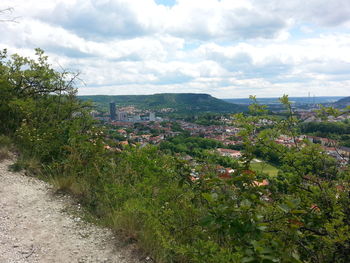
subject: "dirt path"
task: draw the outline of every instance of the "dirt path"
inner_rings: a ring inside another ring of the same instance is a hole
[[[39,180],[25,176],[20,173],[8,172],[8,166],[12,161],[7,160],[0,162],[0,263],[7,263],[13,262],[20,263],[26,262],[30,263],[39,262],[47,263],[56,262],[64,263],[85,262],[107,262],[130,263],[146,261],[139,259],[132,244],[127,245],[120,242],[112,232],[82,221],[80,218],[66,211],[72,208],[79,210],[79,206],[74,204],[69,197],[55,195],[49,185]]]

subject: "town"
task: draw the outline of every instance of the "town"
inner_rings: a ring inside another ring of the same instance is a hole
[[[192,138],[202,138],[218,143],[209,148],[211,153],[223,157],[227,157],[238,162],[242,156],[243,142],[239,135],[240,129],[235,123],[234,116],[219,116],[220,125],[203,125],[193,122],[186,121],[183,119],[174,119],[167,117],[162,117],[156,116],[155,112],[147,109],[142,110],[132,105],[129,106],[117,107],[115,102],[109,103],[109,112],[103,114],[97,111],[92,112],[93,117],[98,120],[109,129],[109,137],[117,142],[115,149],[121,151],[127,146],[137,146],[143,147],[148,144],[165,146],[165,142],[170,141],[177,137]],[[350,152],[350,148],[343,146],[336,140],[330,138],[304,134],[300,134],[295,138],[285,135],[281,135],[275,139],[275,143],[289,148],[294,147],[296,143],[302,147],[308,142],[320,145],[326,154],[334,158],[338,163],[340,168],[346,166],[349,162]],[[322,121],[315,111],[309,110],[301,110],[295,109],[295,113],[299,118],[301,123],[320,122]],[[263,164],[267,165],[272,168],[266,170],[273,174],[277,174],[278,170],[261,156],[261,160],[257,158],[253,160],[252,165],[256,167],[263,167]],[[194,168],[198,162],[195,155],[191,153],[191,150],[176,150],[177,154],[181,154],[183,158],[191,162]],[[328,117],[327,122],[341,122],[350,118],[350,114],[346,114],[336,117]],[[217,170],[220,171],[234,171],[230,168],[219,165]],[[264,120],[258,125],[273,125],[274,123],[269,120]],[[173,111],[168,108],[158,110],[161,113]]]

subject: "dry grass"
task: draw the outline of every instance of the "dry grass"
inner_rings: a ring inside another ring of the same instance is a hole
[[[49,178],[49,183],[53,185],[56,191],[60,191],[72,194],[73,196],[80,197],[86,192],[83,184],[78,183],[76,179],[72,176],[65,176],[63,177],[55,176],[50,179]]]
[[[4,146],[10,147],[12,143],[11,138],[8,138],[10,137],[4,135],[0,135],[0,147],[6,147]]]
[[[5,147],[1,147],[0,150],[0,161],[7,159],[10,159],[11,157],[10,149],[6,146]]]
[[[24,158],[20,156],[15,163],[10,166],[10,170],[17,172],[24,170],[25,174],[31,176],[38,176],[42,175],[42,166],[40,162],[35,158],[32,157],[28,158]]]
[[[24,163],[24,168],[26,169],[26,173],[28,173],[30,175],[41,175],[42,171],[42,166],[40,162],[35,158],[28,158],[30,159],[26,159]]]
[[[0,161],[7,159],[11,159],[12,156],[11,151],[11,139],[9,137],[2,135],[0,135]]]

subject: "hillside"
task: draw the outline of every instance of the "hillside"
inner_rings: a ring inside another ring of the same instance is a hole
[[[350,106],[350,95],[349,97],[345,97],[341,99],[334,103],[334,107],[339,108],[343,108],[349,106]]]
[[[234,104],[215,98],[210,95],[206,94],[184,93],[161,93],[163,94],[145,95],[127,95],[109,96],[105,95],[85,96],[79,96],[80,99],[93,101],[100,108],[107,109],[110,102],[115,102],[119,106],[133,105],[142,108],[153,109],[155,110],[163,108],[171,108],[178,112],[236,112],[245,111],[247,107]]]
[[[299,105],[304,104],[323,104],[332,103],[338,101],[338,100],[343,98],[344,97],[334,96],[314,96],[312,97],[289,97],[289,99],[291,103]],[[279,105],[281,104],[278,97],[264,98],[257,97],[257,101],[262,104],[269,105]],[[242,104],[250,104],[253,102],[248,98],[231,98],[227,99],[223,99],[226,101],[231,103]]]
[[[1,191],[0,206],[1,210],[0,221],[0,262],[32,263],[45,262],[91,262],[136,263],[142,262],[140,254],[134,244],[126,244],[122,237],[118,236],[109,229],[96,226],[85,221],[81,218],[82,214],[81,207],[70,197],[61,193],[56,193],[51,185],[32,177],[25,176],[23,172],[12,172],[8,170],[8,166],[13,164],[13,160],[2,160],[0,164],[0,187]]]

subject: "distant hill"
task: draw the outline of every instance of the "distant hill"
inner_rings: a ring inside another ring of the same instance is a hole
[[[348,106],[350,106],[350,95],[349,97],[345,97],[339,100],[334,103],[334,107],[339,108],[344,108]]]
[[[294,104],[322,104],[333,103],[344,97],[334,96],[320,96],[316,97],[312,96],[314,97],[289,97],[290,102]],[[263,98],[257,97],[257,101],[262,104],[268,105],[277,104],[281,104],[279,100],[280,99],[276,97],[274,98]],[[232,98],[233,99],[224,99],[225,101],[237,104],[250,104],[253,102],[248,98],[240,98],[236,99]]]
[[[151,109],[155,110],[163,108],[171,108],[180,113],[221,112],[219,113],[239,112],[247,110],[247,106],[238,105],[215,98],[207,94],[185,93],[160,93],[162,94],[146,95],[123,95],[111,96],[103,95],[81,96],[77,96],[84,101],[91,100],[99,107],[107,110],[109,102],[115,102],[119,106],[133,105],[142,109]]]

